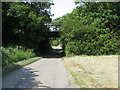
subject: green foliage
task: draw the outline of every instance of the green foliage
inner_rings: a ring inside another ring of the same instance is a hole
[[[113,54],[118,54],[118,53],[120,49],[117,48],[118,44],[116,43],[119,37],[120,32],[119,27],[120,29],[120,25],[118,24],[120,20],[120,12],[118,8],[120,8],[120,4],[118,3],[111,3],[106,2],[102,3],[84,3],[84,5],[80,6],[79,6],[75,9],[74,9],[72,13],[63,16],[63,17],[56,19],[55,19],[53,23],[56,23],[56,25],[61,24],[58,26],[62,26],[60,27],[61,35],[61,41],[63,48],[66,53],[66,55],[72,54],[73,55],[82,55],[80,54],[87,55],[94,55]]]
[[[7,65],[9,65],[24,59],[27,59],[35,56],[35,55],[32,49],[27,49],[23,47],[19,46],[15,46],[17,47],[8,47],[4,48],[4,47],[1,48],[2,54],[2,60],[3,62],[2,63],[3,67]]]
[[[50,42],[51,46],[58,46],[59,44],[59,38],[54,38],[50,40]]]
[[[33,57],[35,58],[31,58],[20,61],[13,63],[15,64],[11,64],[8,66],[6,66],[2,68],[2,74],[3,76],[18,69],[22,67],[32,63],[42,58],[40,57]]]
[[[49,29],[46,23],[50,23],[51,20],[50,15],[49,9],[51,5],[51,3],[45,2],[30,2],[32,3],[24,2],[4,2],[2,3],[3,9],[2,8],[3,20],[2,22],[3,26],[3,46],[10,45],[8,44],[18,45],[22,45],[29,48],[33,48],[37,53],[38,51],[40,42],[44,41],[44,40],[48,39],[48,35]]]

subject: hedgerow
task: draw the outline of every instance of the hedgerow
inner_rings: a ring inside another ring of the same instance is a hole
[[[12,64],[21,60],[27,59],[35,56],[35,55],[33,51],[33,49],[27,49],[21,46],[14,46],[16,47],[10,46],[12,47],[8,46],[10,47],[1,47],[2,55],[2,65],[3,67],[8,65]]]
[[[54,23],[57,23],[60,27],[61,35],[61,39],[62,45],[64,48],[65,53],[66,51],[66,55],[72,54],[73,55],[82,55],[80,54],[89,55],[101,55],[118,54],[120,49],[119,50],[118,45],[117,43],[119,38],[120,30],[120,25],[118,24],[120,20],[120,12],[118,8],[120,8],[120,4],[118,3],[111,3],[105,2],[103,3],[84,3],[84,5],[80,6],[79,6],[75,9],[74,9],[72,13],[64,15],[63,17],[56,19]]]

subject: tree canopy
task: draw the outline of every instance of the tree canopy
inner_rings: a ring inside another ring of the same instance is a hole
[[[83,54],[88,55],[96,55],[111,54],[115,54],[119,52],[119,48],[118,50],[117,45],[118,47],[117,43],[119,38],[120,30],[120,23],[119,25],[120,17],[120,13],[119,9],[120,7],[120,3],[116,2],[111,2],[113,3],[107,2],[101,2],[103,3],[97,2],[88,2],[90,3],[85,3],[81,6],[77,6],[73,11],[74,12],[65,15],[61,17],[54,20],[53,23],[54,25],[58,25],[62,27],[60,27],[61,35],[61,40],[64,50],[68,56],[70,54],[75,55],[79,55]]]
[[[31,48],[33,48],[37,50],[40,43],[41,42],[44,40],[46,40],[48,38],[47,35],[49,31],[49,27],[45,24],[51,22],[51,16],[50,18],[51,13],[50,13],[49,9],[52,4],[48,2],[30,2],[32,3],[24,2],[3,2],[2,5],[3,9],[2,10],[3,17],[2,21],[3,29],[3,45],[5,46],[10,44],[14,44],[21,45]]]

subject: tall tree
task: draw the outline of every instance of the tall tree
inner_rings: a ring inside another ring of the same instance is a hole
[[[30,48],[34,48],[37,52],[38,51],[39,45],[42,41],[47,39],[48,38],[47,35],[49,31],[49,29],[46,23],[50,23],[51,21],[51,17],[50,19],[51,12],[50,14],[49,9],[51,5],[51,3],[45,2],[30,2],[32,3],[24,2],[13,2],[9,3],[7,2],[3,2],[3,20],[3,45],[7,45],[11,43],[12,44],[17,44],[25,46]]]
[[[53,23],[59,23],[61,27],[60,32],[61,30],[61,41],[63,42],[63,46],[65,46],[65,50],[66,54],[73,54],[78,55],[82,54],[93,55],[110,54],[114,54],[119,52],[119,50],[117,47],[117,40],[119,37],[120,31],[120,27],[119,23],[120,19],[120,13],[119,9],[120,7],[120,3],[115,3],[105,2],[101,3],[97,2],[98,3],[95,2],[91,3],[85,3],[81,6],[78,6],[75,10],[74,8],[73,12],[68,15],[66,15],[55,20],[58,20]],[[61,22],[62,20],[62,24]]]

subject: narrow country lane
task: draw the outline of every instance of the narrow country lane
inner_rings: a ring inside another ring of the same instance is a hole
[[[61,57],[57,57],[55,58],[51,57],[47,57],[42,59],[41,59],[35,62],[20,69],[7,75],[3,77],[3,88],[73,88],[77,87],[75,85],[71,85],[70,80],[70,79],[63,64],[62,65]]]

